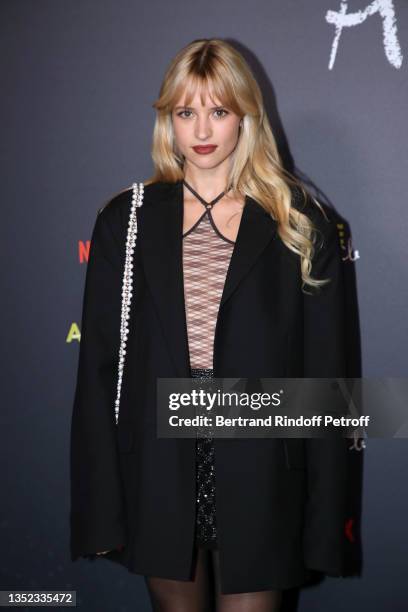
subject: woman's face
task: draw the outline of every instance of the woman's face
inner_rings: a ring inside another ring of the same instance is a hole
[[[188,107],[183,104],[184,94],[172,110],[172,117],[175,141],[179,152],[185,156],[185,162],[190,163],[202,169],[208,169],[216,167],[227,159],[235,149],[239,135],[239,127],[240,117],[224,106],[216,99],[211,99],[207,93],[205,99],[205,106],[201,105],[199,88],[198,87],[195,96]],[[193,146],[216,145],[215,149],[207,154],[201,154],[195,151]]]

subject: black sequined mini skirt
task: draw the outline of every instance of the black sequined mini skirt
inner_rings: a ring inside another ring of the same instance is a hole
[[[216,505],[215,458],[214,440],[209,434],[202,433],[198,429],[196,444],[196,543],[199,548],[213,549],[217,548]],[[213,378],[213,370],[200,368],[196,369],[191,368],[191,377],[203,380]]]

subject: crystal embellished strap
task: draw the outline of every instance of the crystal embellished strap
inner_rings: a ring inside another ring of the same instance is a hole
[[[142,206],[143,202],[144,188],[144,183],[133,183],[132,188],[132,201],[128,225],[126,245],[126,252],[122,288],[121,322],[120,333],[119,363],[118,368],[117,394],[115,404],[115,418],[116,426],[118,423],[122,381],[125,363],[126,347],[127,339],[129,332],[129,323],[132,293],[133,293],[133,258],[137,235],[137,221],[136,208]]]

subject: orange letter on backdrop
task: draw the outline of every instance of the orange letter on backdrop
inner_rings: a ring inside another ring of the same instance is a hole
[[[78,250],[79,262],[81,263],[88,262],[90,246],[90,240],[88,240],[84,243],[83,241],[78,241]]]

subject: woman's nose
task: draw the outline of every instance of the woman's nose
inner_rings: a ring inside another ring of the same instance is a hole
[[[204,139],[209,137],[211,134],[211,127],[210,122],[208,118],[198,118],[195,125],[195,136],[200,139]]]

